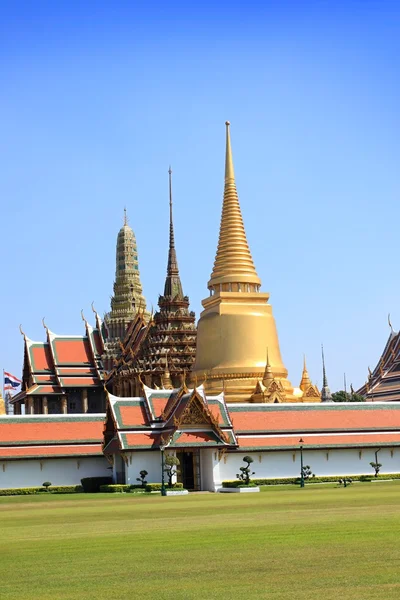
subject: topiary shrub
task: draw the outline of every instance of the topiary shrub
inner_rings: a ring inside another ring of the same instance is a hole
[[[245,456],[242,460],[246,463],[246,467],[240,467],[240,472],[236,476],[241,484],[243,485],[243,484],[248,486],[250,483],[250,476],[255,474],[255,472],[250,472],[250,464],[254,462],[254,459],[250,456]]]
[[[45,488],[46,492],[49,492],[49,489],[52,484],[50,484],[52,483],[47,481],[45,482],[41,485]]]
[[[111,485],[113,482],[111,477],[89,477],[81,479],[81,483],[85,493],[99,493],[101,485]]]
[[[145,479],[148,474],[149,473],[145,470],[141,470],[139,474],[141,476],[138,478],[136,478],[136,481],[138,481],[141,483],[141,487],[145,488],[146,484],[147,486],[147,482]]]
[[[172,478],[180,472],[178,468],[180,464],[179,460],[176,456],[172,455],[167,455],[165,459],[164,466],[164,472],[166,473],[168,480],[168,486],[172,488]]]

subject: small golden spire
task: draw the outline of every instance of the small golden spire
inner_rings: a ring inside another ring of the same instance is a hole
[[[264,373],[263,380],[262,380],[264,385],[267,385],[268,382],[273,380],[274,376],[272,370],[269,359],[269,355],[268,348],[267,349],[266,365]]]
[[[247,286],[249,284],[258,288],[261,283],[256,271],[247,240],[243,222],[235,180],[230,136],[229,121],[226,121],[226,146],[225,169],[225,180],[223,204],[218,245],[213,271],[208,285],[209,289],[215,288],[218,292],[220,284],[224,283],[233,284],[240,284],[241,291],[248,291]]]
[[[126,207],[124,207],[124,226],[127,226],[128,224],[128,219]]]
[[[303,392],[307,390],[311,384],[311,381],[307,369],[306,362],[306,358],[304,354],[303,361],[303,367],[302,378],[299,386],[300,388]]]

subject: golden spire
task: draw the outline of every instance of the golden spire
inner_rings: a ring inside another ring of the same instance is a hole
[[[261,283],[256,271],[247,240],[236,187],[231,147],[229,123],[227,120],[226,125],[226,146],[224,195],[219,237],[217,252],[211,277],[207,288],[219,290],[221,284],[239,284],[239,288],[231,291],[257,291]],[[246,286],[251,284],[251,290]]]
[[[268,349],[267,347],[267,352],[266,365],[263,378],[263,384],[266,385],[271,381],[275,378],[274,377],[271,366],[269,360],[269,354]]]
[[[311,381],[307,370],[306,361],[305,355],[304,354],[303,367],[302,378],[300,384],[300,388],[303,392],[307,390],[311,384]]]
[[[128,219],[126,207],[124,207],[124,226],[127,226],[128,224]]]

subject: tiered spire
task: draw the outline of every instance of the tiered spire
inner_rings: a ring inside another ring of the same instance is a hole
[[[183,292],[179,272],[175,248],[174,231],[173,221],[172,200],[172,171],[170,166],[169,169],[169,200],[170,218],[169,241],[169,246],[167,270],[167,275],[164,288],[164,296],[173,298],[177,296],[181,298],[183,297]]]
[[[322,353],[323,375],[323,386],[321,390],[321,402],[333,402],[332,397],[328,383],[326,374],[325,363],[323,345],[321,347]]]
[[[209,290],[219,291],[224,283],[229,285],[227,291],[258,291],[261,282],[257,274],[246,237],[236,186],[233,163],[230,136],[230,122],[226,121],[226,143],[225,176],[224,196],[218,246],[212,274],[208,286]]]
[[[306,359],[304,355],[302,378],[300,384],[300,388],[303,392],[307,390],[312,383],[311,382],[307,368],[306,363]]]

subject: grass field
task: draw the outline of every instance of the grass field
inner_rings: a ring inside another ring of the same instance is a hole
[[[310,485],[303,490],[287,486],[270,488],[262,494],[195,494],[188,497],[136,497],[132,495],[62,495],[0,498],[0,596],[1,600],[152,599],[244,599],[263,598],[303,600],[354,600],[400,599],[400,482],[355,484],[345,489],[324,485]]]

